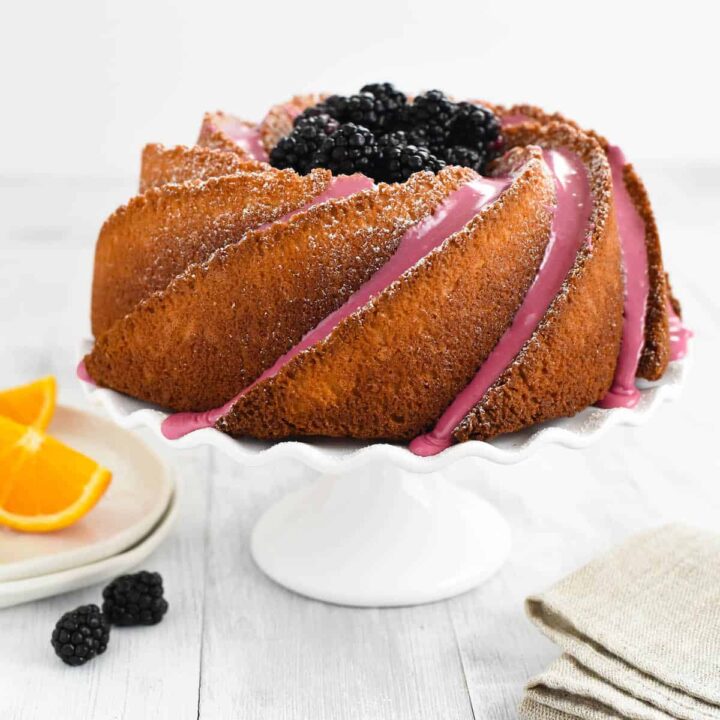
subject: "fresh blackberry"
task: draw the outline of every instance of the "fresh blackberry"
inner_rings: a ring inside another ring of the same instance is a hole
[[[316,105],[307,108],[295,118],[294,123],[295,126],[302,123],[305,119],[321,115],[328,115],[338,121],[343,122],[347,119],[346,115],[347,101],[346,97],[336,95],[332,95]]]
[[[338,121],[333,118],[327,113],[316,113],[318,114],[308,115],[302,114],[297,117],[294,122],[294,130],[298,130],[307,127],[312,127],[323,130],[324,134],[329,134],[335,130],[339,124]]]
[[[347,98],[343,120],[349,122],[374,130],[379,126],[380,120],[383,116],[383,109],[381,103],[370,93],[354,95]]]
[[[426,147],[438,148],[446,145],[451,126],[457,110],[457,105],[450,100],[440,90],[432,90],[416,97],[406,116],[406,120],[414,130],[424,132],[425,136]]]
[[[495,150],[500,136],[500,124],[494,113],[484,107],[468,102],[459,102],[456,112],[450,124],[448,146],[462,146],[472,148],[480,148],[487,153],[491,150]]]
[[[152,625],[160,622],[168,609],[168,604],[163,595],[163,583],[161,575],[155,572],[142,571],[136,574],[119,576],[103,589],[103,611],[110,623],[121,626],[142,625]]]
[[[409,139],[407,132],[397,130],[378,136],[378,146],[381,152],[384,148],[412,144]]]
[[[395,88],[393,84],[389,83],[374,83],[367,84],[360,89],[360,93],[369,93],[382,102],[384,106],[390,109],[398,109],[407,103],[407,98],[405,94]]]
[[[72,666],[82,665],[96,656],[105,652],[109,639],[110,627],[106,617],[100,610],[97,605],[92,604],[78,607],[74,610],[66,613],[59,619],[53,631],[51,641],[54,651],[63,662]]]
[[[312,166],[328,168],[335,174],[350,174],[358,172],[371,176],[374,161],[378,153],[378,145],[374,135],[368,128],[351,123],[345,123],[340,125],[334,133],[326,137],[322,145],[313,157]]]
[[[423,127],[411,127],[403,131],[407,138],[407,144],[423,147],[427,148],[431,153],[437,157],[441,157],[445,149],[444,143],[435,141],[431,138],[427,128]]]
[[[331,95],[324,100],[322,104],[325,108],[325,112],[340,122],[345,122],[347,118],[347,108],[348,98],[340,95]]]
[[[273,166],[281,169],[292,168],[302,174],[306,174],[312,167],[312,159],[327,137],[333,133],[338,128],[338,122],[325,113],[317,115],[302,115],[297,118],[292,133],[281,139],[270,154],[270,161]]]
[[[371,94],[376,100],[375,111],[378,116],[378,123],[377,127],[383,129],[389,129],[397,126],[402,112],[407,105],[407,98],[405,94],[398,90],[390,83],[374,83],[363,86],[360,91],[361,94]]]
[[[410,145],[391,145],[384,147],[379,159],[379,165],[376,171],[376,179],[388,182],[404,182],[414,173],[425,170],[433,172],[437,172],[445,166],[445,162],[432,154],[427,148]]]
[[[455,146],[445,150],[443,157],[451,165],[457,165],[471,168],[478,172],[482,172],[487,159],[486,155],[482,150],[478,150],[462,146]]]

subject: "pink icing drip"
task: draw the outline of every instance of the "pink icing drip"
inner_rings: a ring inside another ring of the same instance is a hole
[[[231,116],[221,116],[215,120],[216,127],[227,135],[239,145],[244,150],[250,154],[253,159],[263,162],[268,162],[269,158],[264,146],[257,126],[249,126],[238,119]]]
[[[550,305],[561,289],[564,280],[573,266],[577,254],[586,236],[592,203],[586,169],[578,156],[565,150],[544,150],[544,158],[555,178],[557,202],[553,217],[551,236],[541,266],[512,323],[474,377],[444,412],[431,432],[416,438],[410,443],[410,451],[421,456],[435,455],[450,446],[453,432],[468,413],[484,396],[488,390],[509,366],[535,331]]]
[[[78,378],[82,381],[95,385],[96,384],[89,374],[85,365],[84,360],[81,360],[78,364],[76,370],[76,374]]]
[[[238,145],[249,153],[253,159],[263,162],[268,162],[269,157],[265,148],[262,142],[260,134],[257,128],[247,127],[243,127],[234,133],[232,138]]]
[[[455,191],[441,204],[434,214],[411,228],[404,234],[394,255],[338,309],[328,316],[302,338],[300,342],[282,356],[252,384],[222,406],[202,413],[179,413],[171,416],[164,421],[162,431],[166,438],[175,439],[195,430],[213,426],[219,418],[230,410],[235,402],[257,384],[273,376],[302,352],[327,338],[342,321],[363,307],[453,234],[461,229],[488,204],[497,198],[500,193],[509,186],[510,179],[478,178]]]
[[[611,167],[615,205],[615,209],[620,237],[625,278],[624,322],[620,352],[612,386],[608,392],[597,404],[600,408],[631,408],[637,405],[641,395],[634,383],[639,361],[645,341],[645,321],[649,284],[647,253],[645,239],[645,224],[628,192],[623,175],[626,160],[620,148],[611,145],[606,152]]]
[[[291,102],[286,104],[283,106],[285,110],[290,117],[293,121],[294,119],[301,114],[302,110]]]
[[[503,116],[501,120],[501,124],[504,128],[522,123],[532,119],[530,117],[522,114],[516,114]]]
[[[261,231],[266,229],[271,226],[274,222],[286,222],[299,213],[305,211],[314,206],[333,199],[340,199],[374,187],[372,179],[359,173],[348,176],[342,175],[333,177],[326,189],[300,208],[292,211],[274,221],[266,222],[253,229],[253,231]]]
[[[669,324],[671,351],[670,360],[674,361],[682,359],[687,355],[689,340],[693,336],[693,332],[684,326],[681,320],[668,300],[667,305]]]

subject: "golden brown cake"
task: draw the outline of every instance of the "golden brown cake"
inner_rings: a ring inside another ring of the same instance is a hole
[[[92,309],[95,346],[83,363],[93,381],[174,411],[163,426],[168,438],[210,425],[233,435],[270,439],[319,436],[408,441],[416,454],[434,454],[454,442],[490,438],[594,405],[630,407],[638,398],[634,377],[657,379],[683,347],[671,347],[670,326],[680,309],[669,293],[657,230],[644,186],[621,152],[596,133],[530,106],[504,107],[450,100],[436,90],[409,99],[387,84],[366,86],[357,96],[302,95],[273,107],[257,126],[221,112],[206,115],[196,147],[145,146],[139,195],[111,216],[101,230],[96,253]]]

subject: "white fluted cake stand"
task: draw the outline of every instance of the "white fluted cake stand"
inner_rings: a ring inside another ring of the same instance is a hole
[[[251,550],[257,565],[276,582],[300,594],[324,601],[353,606],[395,606],[419,604],[444,599],[469,590],[493,575],[507,559],[511,544],[510,526],[494,507],[474,493],[454,485],[449,468],[459,459],[471,457],[502,464],[519,463],[544,445],[556,444],[571,448],[587,447],[616,425],[642,425],[659,405],[678,396],[688,368],[688,359],[671,363],[661,382],[641,384],[641,402],[632,410],[588,408],[575,416],[546,423],[487,442],[472,441],[456,445],[433,457],[417,457],[400,444],[324,441],[274,443],[232,438],[214,429],[198,430],[178,440],[167,440],[160,431],[165,411],[110,390],[83,383],[88,395],[100,404],[115,422],[125,428],[147,427],[176,449],[209,445],[220,449],[244,467],[260,467],[285,459],[297,460],[317,473],[316,481],[284,497],[264,513],[252,531]],[[82,347],[83,353],[92,346],[88,341]]]

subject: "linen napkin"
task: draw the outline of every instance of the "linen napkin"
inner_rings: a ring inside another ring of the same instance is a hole
[[[566,653],[529,683],[518,713],[529,720],[614,720],[720,720],[720,536],[681,525],[671,525],[637,536],[567,577],[544,593],[528,599],[525,606],[530,619]]]

